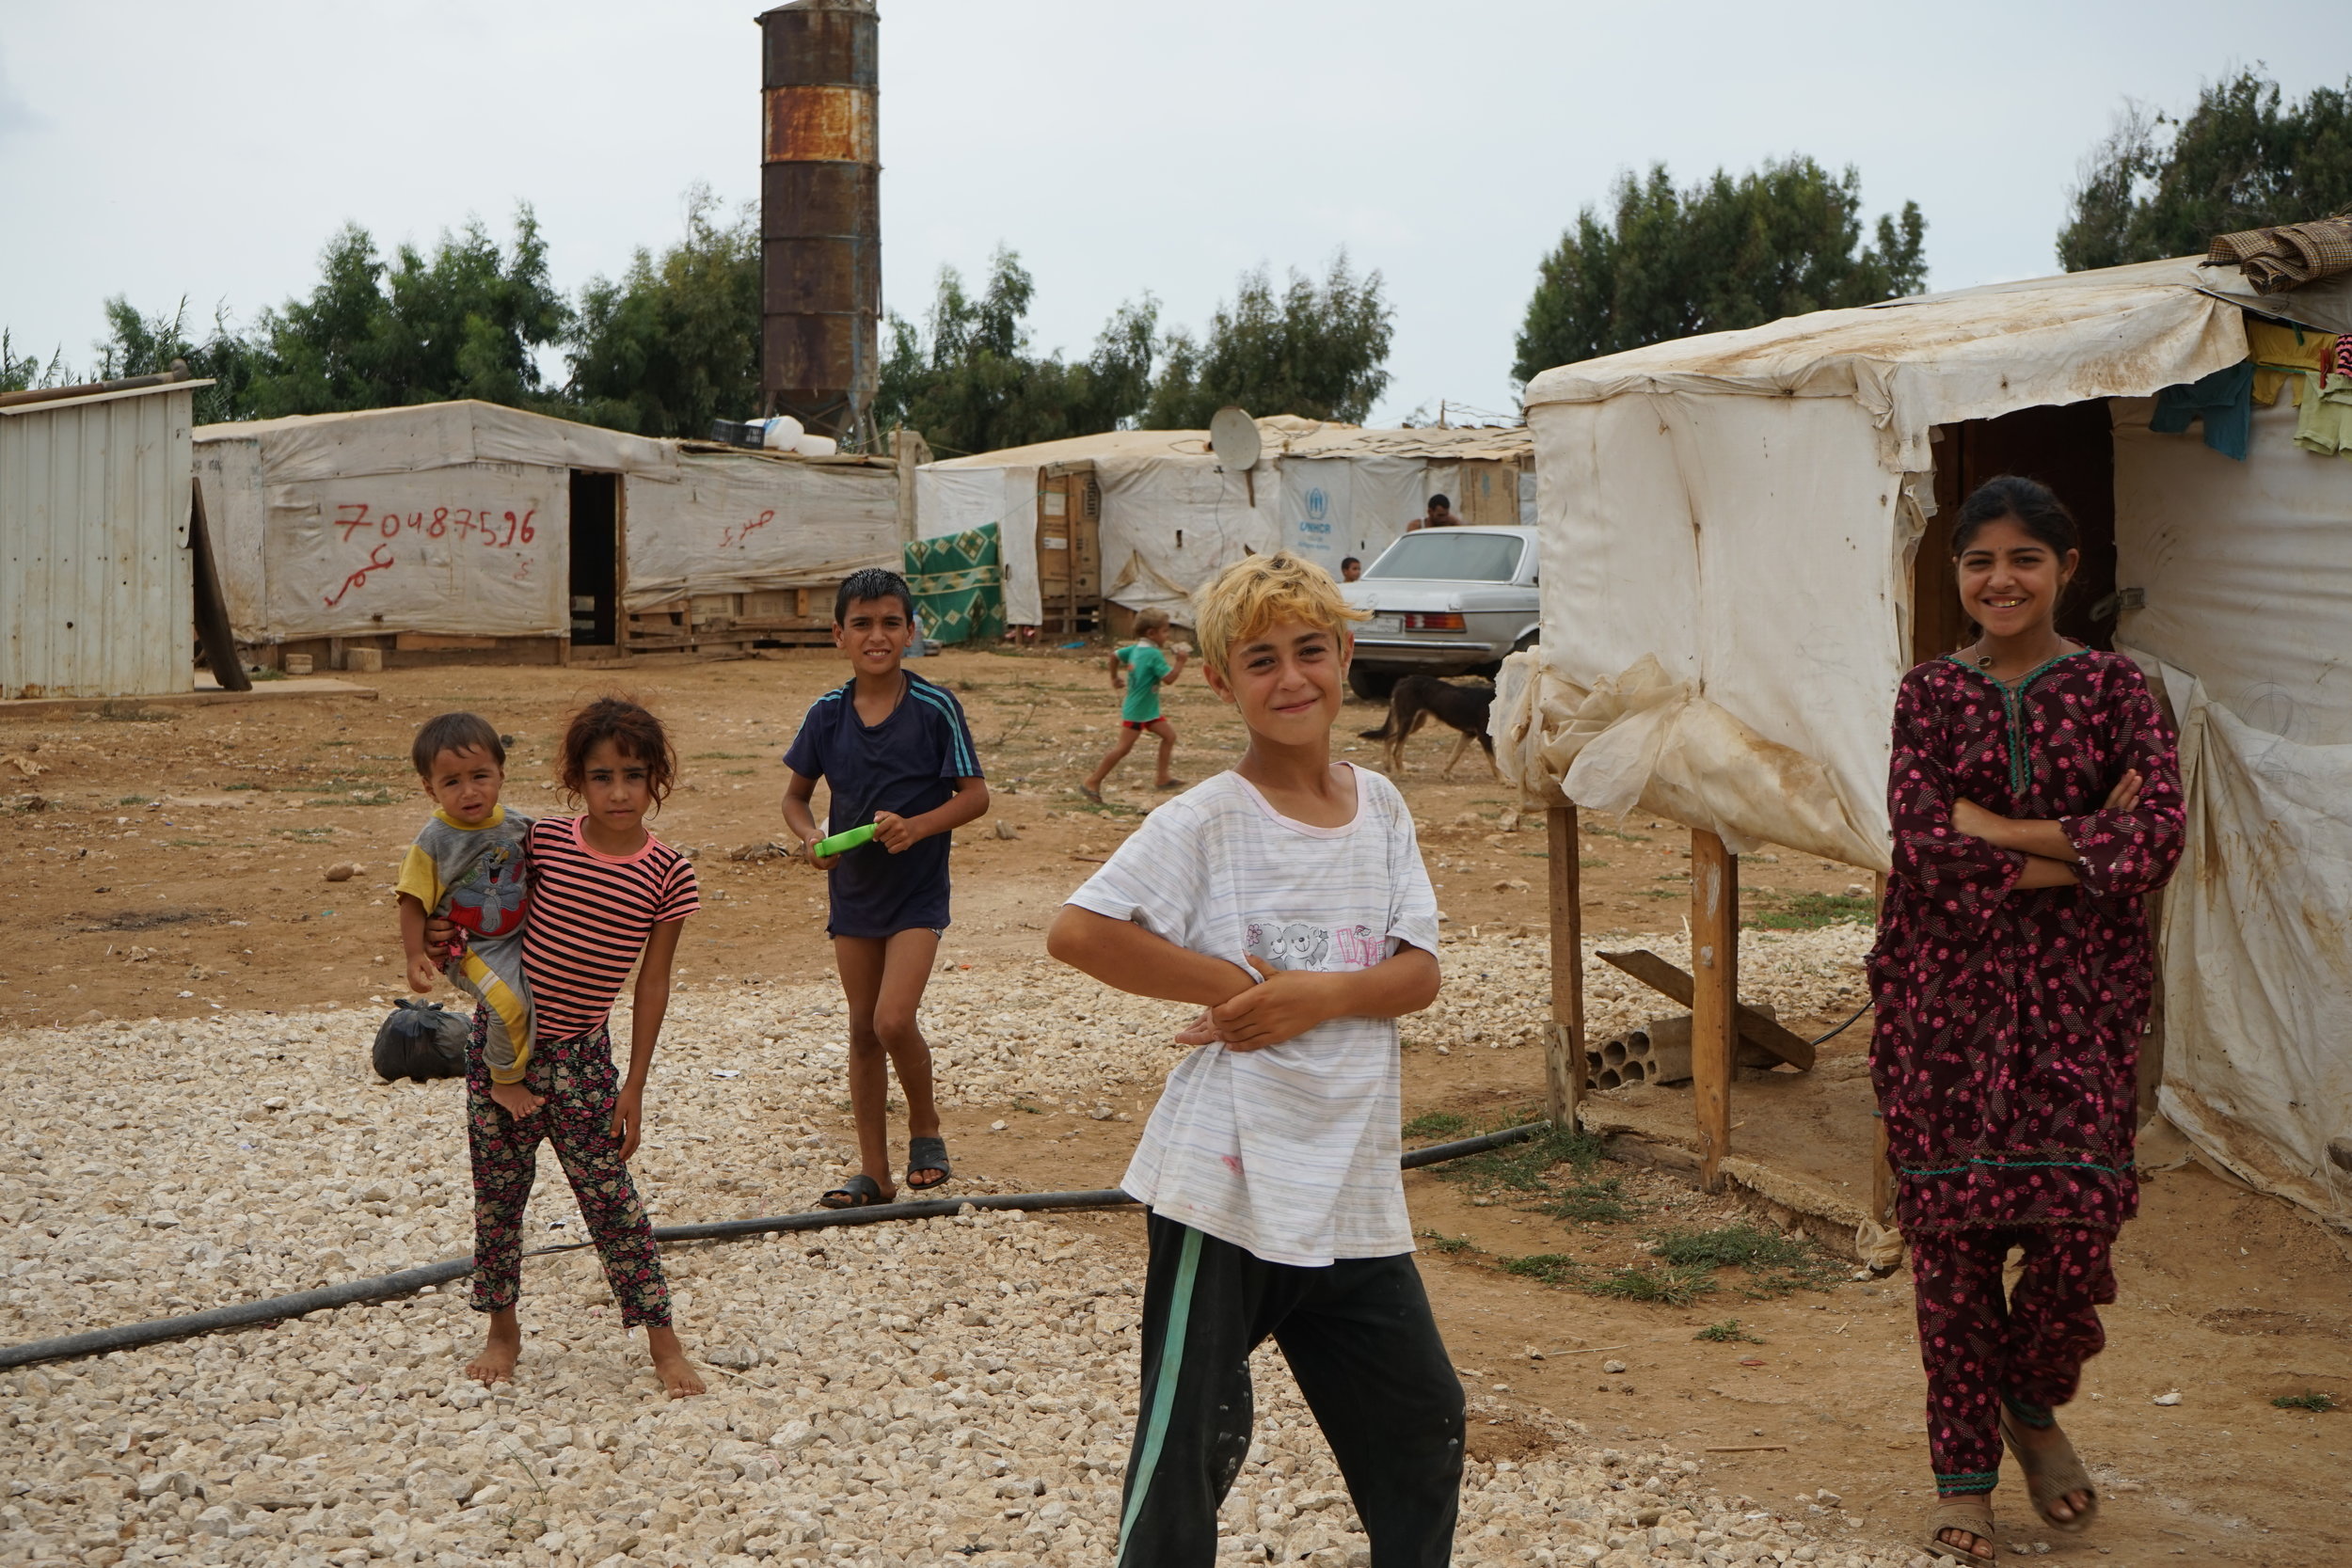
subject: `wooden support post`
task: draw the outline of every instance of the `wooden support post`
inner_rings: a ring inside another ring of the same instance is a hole
[[[1549,1115],[1557,1130],[1573,1131],[1586,1084],[1585,1027],[1582,990],[1581,881],[1581,855],[1577,808],[1572,803],[1547,809],[1550,950],[1550,1025],[1547,1032],[1546,1060]]]
[[[1871,1219],[1882,1227],[1890,1226],[1895,1207],[1895,1185],[1889,1152],[1889,1140],[1883,1117],[1873,1117],[1874,1147],[1871,1167]],[[1887,886],[1887,875],[1881,871],[1874,878],[1875,912],[1883,914]]]
[[[1716,834],[1703,830],[1692,831],[1692,936],[1693,979],[1692,1056],[1703,1190],[1712,1193],[1722,1190],[1721,1162],[1728,1151],[1731,1086],[1737,1040],[1738,927],[1738,862]]]
[[[897,517],[901,543],[914,543],[918,535],[917,500],[917,469],[931,459],[931,453],[920,434],[898,427],[890,433],[889,446],[897,466]]]

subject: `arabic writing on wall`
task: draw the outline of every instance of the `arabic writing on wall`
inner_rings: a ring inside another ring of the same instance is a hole
[[[378,543],[371,549],[369,561],[354,571],[333,594],[324,597],[326,608],[335,608],[349,592],[363,585],[371,574],[390,568],[397,562],[388,545]]]
[[[722,533],[721,547],[725,548],[742,545],[749,535],[768,526],[776,515],[773,509],[761,512],[757,517],[747,523],[728,526]]]

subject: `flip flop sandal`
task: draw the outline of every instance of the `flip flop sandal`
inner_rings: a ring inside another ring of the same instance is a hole
[[[1963,1563],[1992,1563],[1997,1560],[1996,1528],[1989,1494],[1974,1494],[1939,1497],[1932,1507],[1918,1544],[1931,1555]],[[1987,1544],[1992,1549],[1982,1555],[1940,1539],[1944,1530],[1963,1530]]]
[[[2060,1433],[2057,1447],[2041,1450],[2030,1449],[2019,1440],[2018,1429],[2026,1424],[2004,1400],[2000,1415],[2001,1429],[2008,1447],[2021,1467],[2034,1511],[2050,1528],[2069,1534],[2079,1533],[2095,1518],[2098,1509],[2098,1493],[2070,1441]],[[2061,1520],[2052,1515],[2050,1506],[2074,1492],[2084,1493],[2090,1501],[2071,1520]]]
[[[1078,791],[1081,795],[1094,803],[1100,804],[1104,803],[1103,796],[1098,788],[1082,784],[1078,786]]]
[[[916,1191],[931,1191],[945,1184],[953,1176],[945,1140],[937,1136],[918,1137],[910,1138],[910,1151],[906,1178],[906,1186]],[[933,1171],[939,1173],[934,1180],[926,1182],[917,1180],[917,1172]]]
[[[821,1208],[838,1210],[880,1205],[889,1201],[874,1180],[860,1172],[849,1178],[837,1188],[826,1192],[818,1199]]]
[[[1184,780],[1172,778],[1154,786],[1162,791],[1181,790],[1188,787],[1188,782]]]

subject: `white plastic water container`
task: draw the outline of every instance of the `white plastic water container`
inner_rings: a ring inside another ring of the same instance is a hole
[[[787,416],[770,418],[764,423],[763,446],[768,451],[796,451],[795,443],[803,437],[804,427],[797,419]]]
[[[791,450],[803,455],[810,456],[835,455],[839,450],[837,440],[832,437],[815,434],[801,434],[792,444]]]

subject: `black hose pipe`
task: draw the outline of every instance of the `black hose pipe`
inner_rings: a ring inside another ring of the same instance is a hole
[[[1552,1124],[1548,1121],[1523,1125],[1449,1143],[1428,1146],[1405,1152],[1400,1161],[1401,1169],[1412,1170],[1528,1140],[1549,1130]]]
[[[403,1296],[466,1277],[475,1266],[469,1256],[296,1293],[0,1348],[0,1370],[46,1361],[82,1358],[189,1337],[300,1317],[314,1311]],[[659,1243],[725,1240],[773,1232],[796,1232],[953,1215],[968,1208],[982,1211],[1058,1212],[1131,1206],[1134,1200],[1118,1188],[917,1200],[842,1210],[820,1210],[787,1215],[655,1227],[653,1235]],[[1536,1123],[1406,1152],[1400,1162],[1402,1169],[1413,1169],[1526,1140],[1551,1125]],[[585,1242],[532,1250],[532,1257],[576,1250],[593,1244]]]

